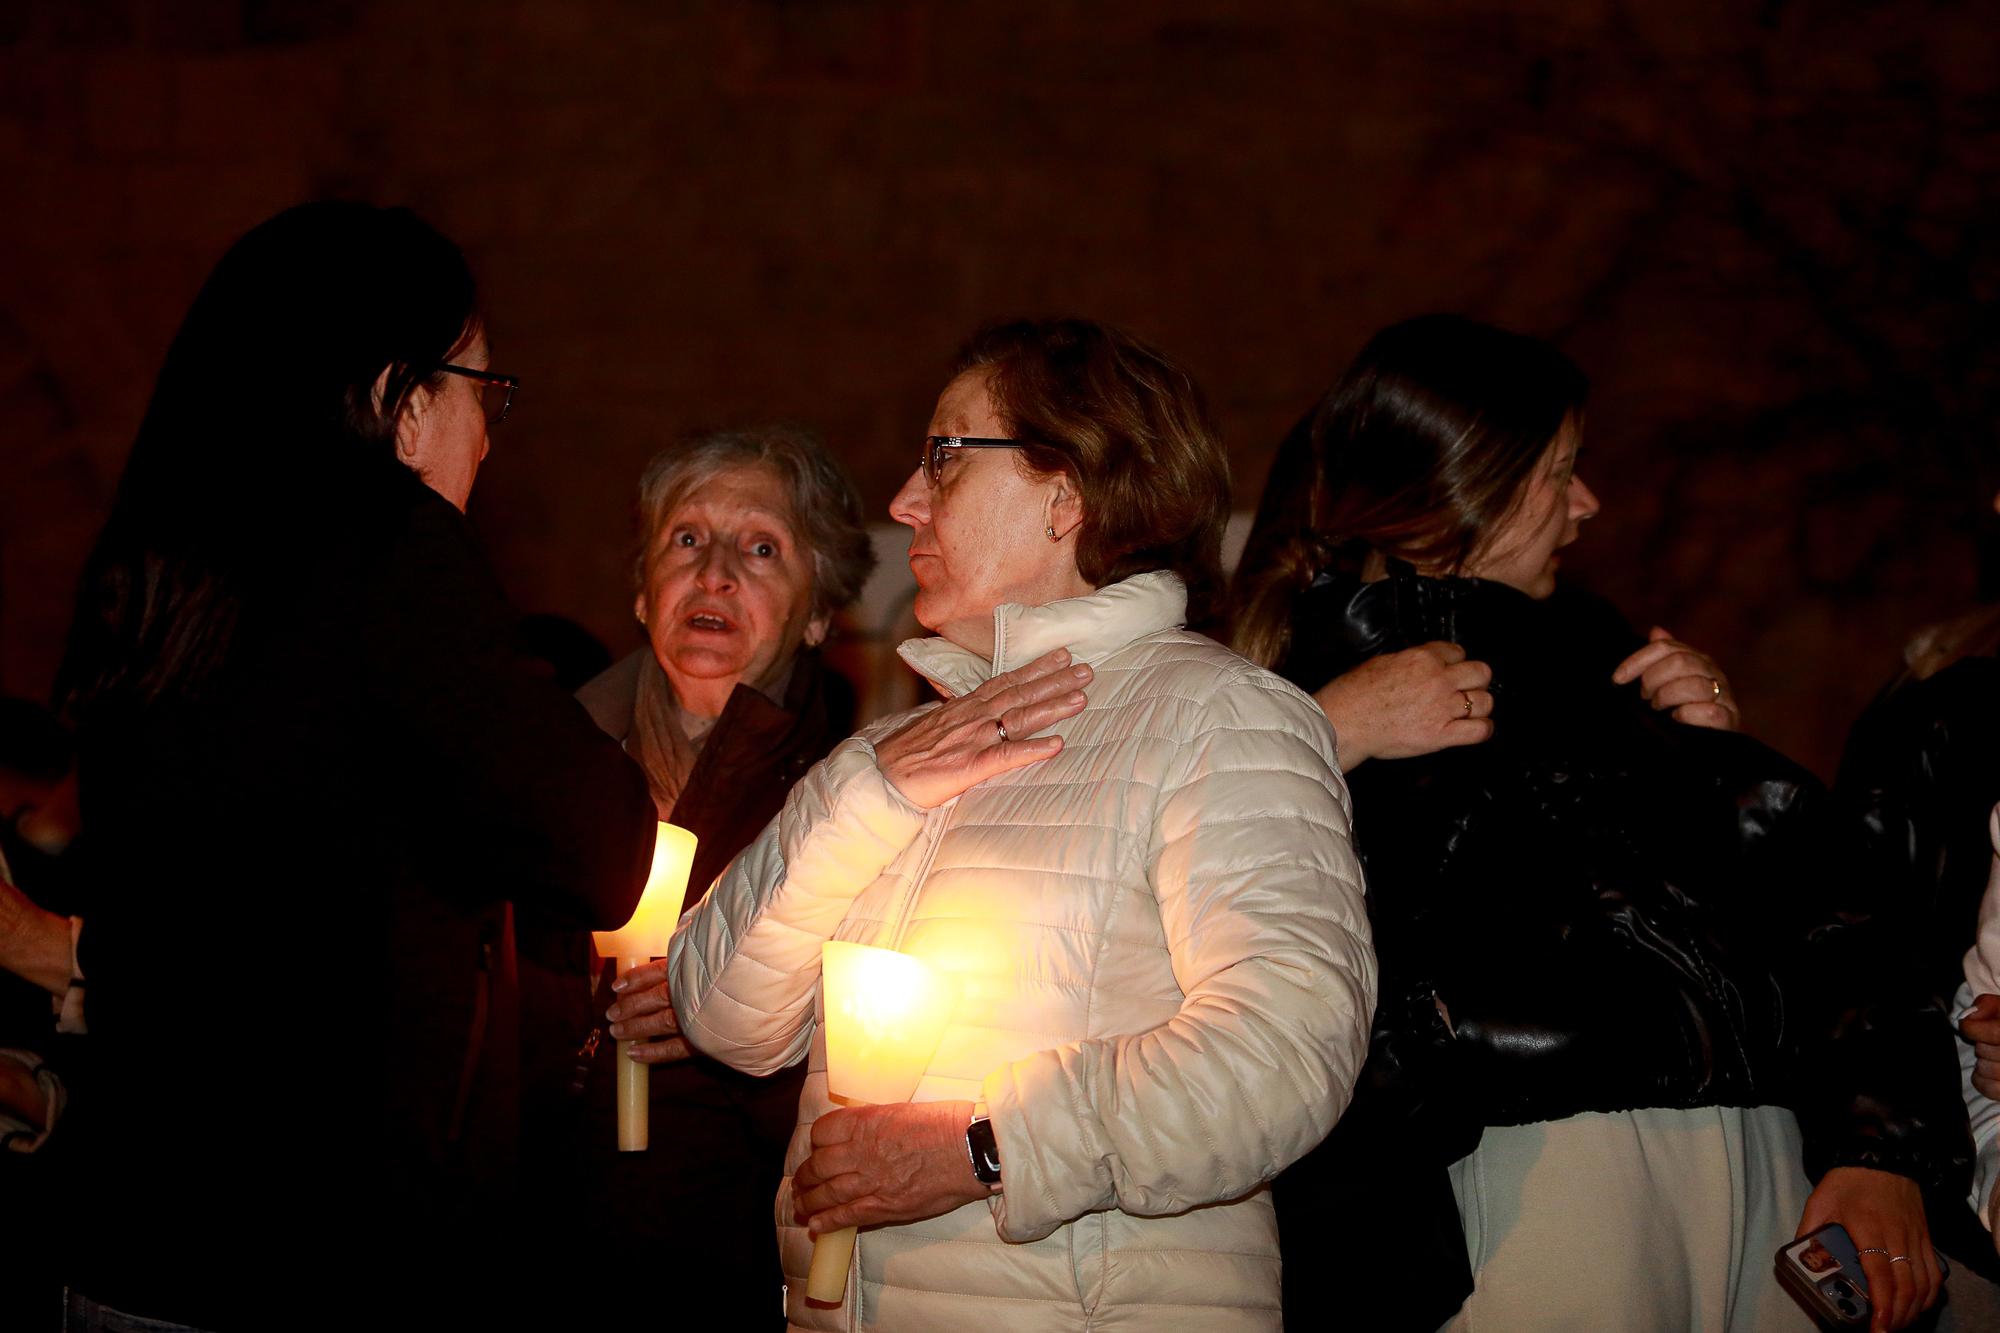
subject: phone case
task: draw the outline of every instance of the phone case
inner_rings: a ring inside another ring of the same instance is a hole
[[[1837,1329],[1866,1328],[1872,1316],[1867,1283],[1855,1245],[1840,1224],[1830,1224],[1780,1248],[1775,1256],[1776,1274],[1781,1284],[1807,1311],[1824,1324]]]

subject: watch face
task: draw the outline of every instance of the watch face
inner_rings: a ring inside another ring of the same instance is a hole
[[[974,1119],[968,1127],[965,1135],[975,1177],[984,1183],[998,1183],[1001,1178],[1001,1167],[996,1138],[989,1119]]]

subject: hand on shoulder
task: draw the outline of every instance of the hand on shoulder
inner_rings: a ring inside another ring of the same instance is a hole
[[[1022,667],[992,677],[978,688],[919,715],[874,745],[876,761],[886,779],[913,805],[928,810],[944,803],[987,778],[1052,757],[1062,749],[1061,737],[1036,734],[1082,711],[1086,701],[1084,689],[1094,674],[1088,665],[1071,665],[1068,650],[1059,648]]]

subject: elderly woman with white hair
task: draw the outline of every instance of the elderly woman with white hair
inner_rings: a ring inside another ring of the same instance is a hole
[[[691,830],[699,840],[688,891],[693,902],[777,811],[794,782],[853,728],[854,693],[817,651],[838,612],[857,596],[874,562],[854,486],[818,438],[799,428],[766,427],[695,434],[655,456],[641,477],[634,610],[648,643],[578,692],[594,719],[644,769],[659,817]],[[772,1317],[781,1280],[770,1221],[801,1080],[757,1080],[688,1050],[657,966],[617,978],[606,1033],[583,980],[601,967],[579,936],[535,940],[524,930],[524,967],[550,969],[562,981],[545,989],[563,1002],[524,1011],[525,1041],[578,1054],[584,1072],[581,1114],[569,1087],[544,1089],[529,1111],[553,1116],[571,1157],[554,1161],[548,1197],[581,1199],[571,1236],[593,1268],[626,1273],[700,1253],[703,1305],[718,1326],[747,1327]],[[604,1036],[635,1039],[631,1057],[651,1065],[651,1150],[643,1155],[614,1153],[613,1046]]]
[[[870,725],[815,767],[675,936],[670,971],[685,1033],[695,1046],[753,1074],[808,1067],[780,1210],[790,1323],[806,1328],[1278,1329],[1278,1234],[1265,1183],[1322,1138],[1348,1099],[1363,1053],[1376,976],[1331,729],[1310,697],[1184,625],[1220,588],[1218,552],[1228,493],[1226,463],[1189,376],[1154,350],[1103,326],[1071,320],[998,326],[971,341],[937,404],[921,460],[890,509],[911,531],[917,619],[938,636],[904,644],[902,654],[944,700]],[[960,997],[912,1104],[838,1108],[829,1093],[818,981],[824,941],[886,945],[954,976]],[[804,1280],[813,1235],[861,1227],[842,1305],[809,1305]]]

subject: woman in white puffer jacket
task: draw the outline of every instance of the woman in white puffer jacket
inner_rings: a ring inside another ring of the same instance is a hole
[[[922,462],[890,510],[911,528],[918,620],[941,635],[901,650],[946,701],[873,724],[808,773],[777,818],[684,921],[668,961],[675,1007],[693,1045],[741,1070],[762,1073],[810,1060],[779,1216],[792,1325],[820,1329],[1278,1329],[1279,1247],[1265,1183],[1324,1136],[1347,1102],[1364,1054],[1376,972],[1331,730],[1310,697],[1184,626],[1189,597],[1215,593],[1228,472],[1191,380],[1157,353],[1100,325],[1063,321],[995,327],[972,340],[938,405]],[[820,947],[829,938],[896,948],[957,976],[961,999],[912,1105],[836,1109],[827,1092],[817,999]],[[862,1226],[843,1306],[808,1307],[803,1294],[812,1233]],[[975,1176],[967,1136],[977,1120],[997,1148],[999,1181]]]

